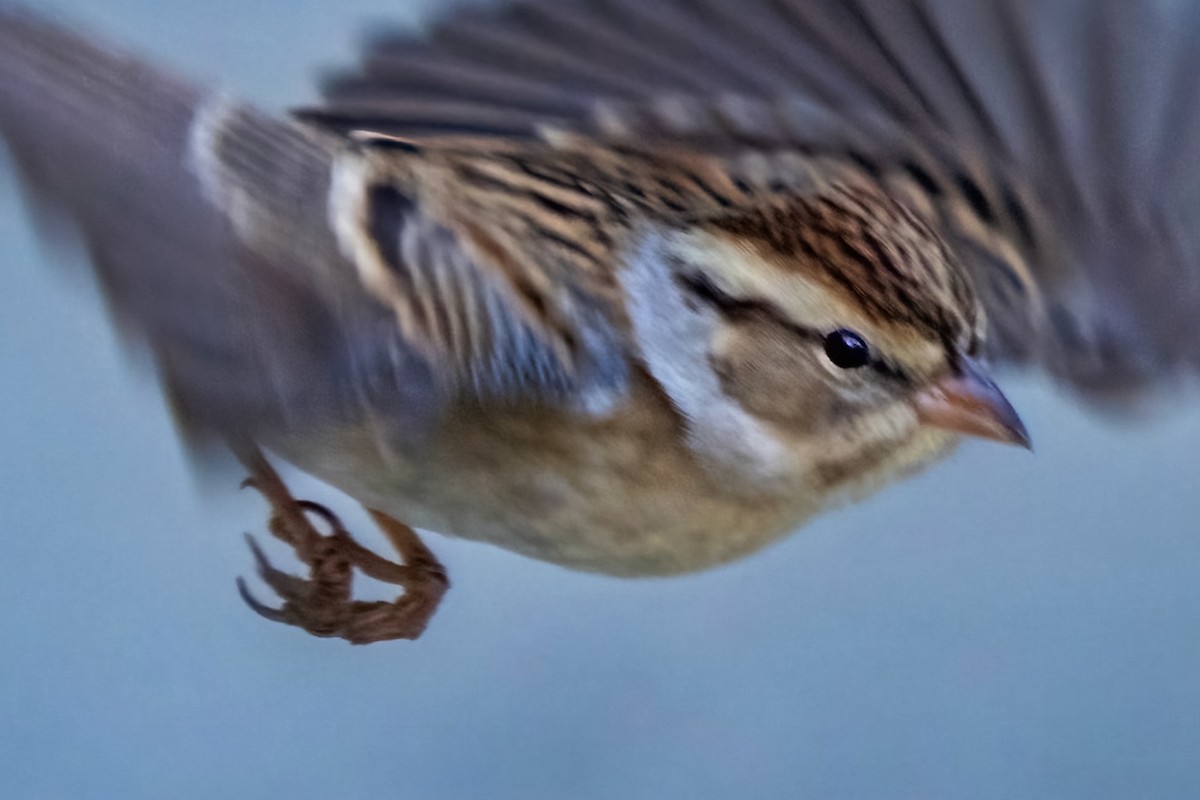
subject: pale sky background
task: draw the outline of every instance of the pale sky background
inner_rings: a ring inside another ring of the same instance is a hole
[[[541,798],[1185,798],[1200,792],[1200,415],[1157,412],[1158,424],[1112,427],[1030,381],[1005,383],[1035,437],[1037,455],[980,443],[967,446],[954,459],[860,507],[824,518],[781,545],[732,567],[698,577],[635,583],[575,574],[483,546],[428,537],[451,571],[454,588],[423,641],[355,649],[261,621],[240,604],[232,580],[252,567],[240,533],[263,528],[263,505],[230,484],[197,483],[153,382],[126,359],[83,270],[62,269],[37,246],[7,167],[0,166],[0,749],[0,798]],[[170,64],[277,108],[309,99],[314,68],[343,60],[371,20],[412,21],[420,4],[401,0],[156,0],[56,0],[44,4],[141,48]],[[318,490],[374,543],[348,499]]]

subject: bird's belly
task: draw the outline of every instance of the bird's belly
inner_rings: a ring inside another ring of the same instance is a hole
[[[339,431],[336,439],[295,449],[277,448],[285,458],[374,508],[418,528],[488,542],[533,557],[578,569],[625,576],[673,574],[704,569],[748,554],[788,533],[817,510],[804,491],[766,493],[746,491],[707,472],[664,420],[643,419],[644,409],[637,416],[578,426],[534,415],[492,416],[485,420],[469,418],[432,437],[437,446],[382,452],[368,431]]]
[[[601,473],[566,476],[549,471],[513,470],[500,481],[492,480],[469,496],[408,484],[400,492],[378,495],[376,507],[417,527],[490,543],[533,557],[577,569],[620,575],[665,575],[704,569],[735,559],[771,542],[802,522],[800,515],[785,514],[777,507],[752,507],[716,498],[677,484],[625,484]]]

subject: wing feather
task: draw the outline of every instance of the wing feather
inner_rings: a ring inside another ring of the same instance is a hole
[[[1200,189],[1200,5],[1170,0],[894,0],[535,0],[449,16],[420,41],[405,36],[378,39],[364,57],[363,68],[330,81],[320,118],[334,129],[365,127],[397,135],[453,133],[476,119],[493,134],[533,138],[554,127],[622,140],[664,139],[714,151],[793,148],[854,159],[897,187],[921,189],[955,245],[969,258],[993,318],[996,355],[1036,361],[1097,400],[1200,371]],[[417,99],[427,104],[453,100],[454,111],[443,128],[429,104],[417,115],[405,104]]]
[[[192,433],[263,438],[284,429],[320,427],[367,415],[395,426],[400,436],[419,435],[432,419],[463,395],[563,397],[582,379],[518,308],[493,267],[468,254],[456,237],[428,213],[402,183],[368,179],[348,187],[335,185],[341,164],[357,159],[357,145],[288,120],[268,116],[26,12],[0,6],[0,130],[29,191],[50,216],[73,225],[86,245],[117,319],[150,349],[182,420]],[[396,298],[370,285],[368,265],[356,260],[353,243],[385,256],[387,276],[404,290]],[[331,203],[347,191],[366,199],[363,226],[331,216]]]

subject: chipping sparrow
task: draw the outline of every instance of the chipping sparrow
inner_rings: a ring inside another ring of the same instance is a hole
[[[985,358],[1040,362],[1102,402],[1195,370],[1200,351],[1191,320],[1200,309],[1193,229],[1196,175],[1177,170],[1196,149],[1200,91],[1189,80],[1141,97],[1129,88],[1180,72],[1200,48],[1200,11],[1144,3],[1011,0],[871,4],[854,1],[543,3],[451,16],[424,41],[380,40],[357,71],[330,82],[325,104],[290,121],[266,115],[20,11],[0,10],[0,126],[32,191],[80,225],[118,317],[148,340],[186,432],[231,446],[272,505],[271,530],[313,568],[309,581],[277,572],[252,542],[261,575],[286,602],[275,610],[242,593],[260,614],[355,643],[419,636],[448,585],[443,570],[405,522],[582,569],[631,576],[697,571],[756,551],[827,507],[858,498],[943,456],[964,433],[1028,446],[1026,430],[988,374]],[[342,489],[370,508],[405,560],[394,565],[356,544],[327,510],[293,500],[258,449],[262,447]],[[352,567],[406,588],[396,604],[354,602],[350,593]],[[1188,26],[1178,59],[1143,60],[1137,47],[1163,26]],[[314,514],[333,527],[328,537],[312,527]]]

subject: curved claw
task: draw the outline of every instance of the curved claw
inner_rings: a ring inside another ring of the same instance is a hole
[[[253,535],[248,533],[244,535],[246,543],[251,551],[256,563],[257,568],[260,575],[275,569]]]
[[[243,578],[237,577],[236,584],[239,594],[245,603],[256,613],[266,619],[275,622],[287,623],[291,622],[282,610],[270,607],[257,600],[249,590]]]
[[[269,586],[287,603],[295,602],[305,596],[310,582],[280,570],[273,565],[255,538],[250,534],[245,534],[246,541],[255,561],[258,575]]]
[[[235,583],[240,597],[253,612],[270,621],[295,626],[319,637],[339,637],[356,644],[400,638],[415,639],[423,632],[448,586],[444,569],[411,528],[372,510],[372,517],[405,558],[402,565],[387,560],[357,543],[334,513],[318,503],[294,499],[262,453],[252,448],[237,453],[251,474],[241,486],[261,493],[270,505],[269,532],[292,549],[299,560],[310,569],[306,579],[276,569],[254,536],[246,533],[246,541],[254,559],[259,578],[276,593],[282,605],[277,608],[263,604],[250,592],[246,580],[239,577]],[[405,593],[392,603],[355,601],[351,591],[355,569],[375,579],[403,587]],[[317,529],[315,516],[329,528],[329,533]]]
[[[304,512],[315,514],[326,522],[330,529],[331,535],[349,535],[338,517],[325,506],[312,501],[302,500],[298,500],[297,504]]]

